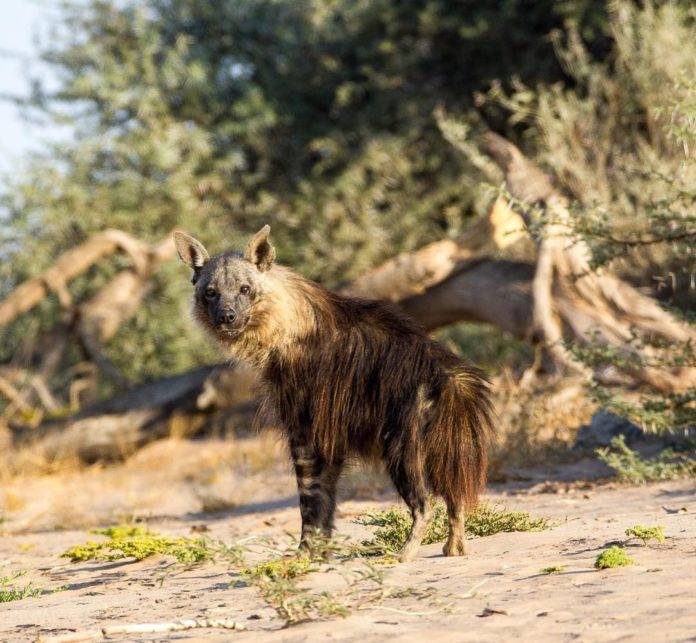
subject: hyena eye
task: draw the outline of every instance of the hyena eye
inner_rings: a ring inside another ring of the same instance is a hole
[[[248,295],[250,292],[250,287],[246,285],[240,287],[240,293],[244,295]]]
[[[216,293],[215,289],[211,287],[207,287],[209,288],[206,288],[204,294],[207,299],[211,299],[215,297]]]

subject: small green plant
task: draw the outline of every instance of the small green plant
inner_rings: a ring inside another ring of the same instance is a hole
[[[618,567],[623,566],[629,566],[635,564],[635,561],[627,554],[623,548],[615,545],[600,553],[595,561],[594,566],[598,570]]]
[[[255,586],[259,591],[264,601],[276,610],[279,616],[289,625],[311,620],[336,616],[346,617],[349,613],[348,609],[336,600],[327,592],[315,593],[300,587],[296,581],[310,573],[319,570],[321,559],[304,555],[267,560],[252,567],[243,568],[240,572],[243,583]]]
[[[14,601],[34,597],[41,595],[42,591],[41,589],[33,586],[31,582],[22,588],[17,588],[13,587],[7,588],[4,587],[0,588],[0,603]]]
[[[502,506],[492,503],[481,503],[475,511],[467,515],[465,522],[466,531],[471,536],[480,537],[489,536],[500,532],[539,531],[549,528],[548,518],[531,518],[527,512],[508,511]],[[370,547],[383,548],[390,552],[395,552],[403,546],[411,529],[412,519],[403,508],[393,507],[385,511],[364,514],[354,519],[357,524],[377,527],[373,538],[363,541],[363,545]],[[433,517],[422,542],[424,544],[430,544],[446,540],[448,533],[448,519],[444,505],[439,502],[434,505]]]
[[[384,549],[395,553],[401,548],[407,539],[412,523],[412,519],[402,508],[392,507],[387,510],[379,512],[363,514],[354,519],[355,523],[367,526],[376,527],[373,538],[364,540],[362,544],[369,548],[373,548],[375,554],[382,554]],[[433,520],[427,530],[423,541],[434,542],[430,539],[432,530],[438,528],[436,524],[439,518],[436,508]]]
[[[239,583],[254,586],[268,605],[274,609],[287,626],[307,621],[348,616],[352,607],[376,606],[387,599],[403,596],[417,596],[433,602],[434,588],[422,593],[407,587],[393,588],[384,583],[384,572],[379,566],[385,559],[365,559],[365,550],[338,539],[322,539],[318,544],[322,557],[305,554],[272,559],[241,570]],[[311,573],[329,570],[340,573],[346,584],[345,588],[330,592],[325,591],[319,592],[301,585],[302,579]],[[331,562],[327,564],[322,555],[328,551],[332,556]]]
[[[625,534],[630,537],[634,537],[642,540],[644,545],[646,546],[650,540],[655,540],[659,543],[664,543],[665,541],[664,527],[661,524],[653,527],[645,527],[642,525],[636,525],[633,527],[625,530]]]
[[[483,537],[505,532],[532,532],[543,531],[551,526],[550,520],[545,517],[532,518],[527,511],[509,511],[503,506],[493,503],[481,503],[477,509],[466,517],[465,526],[468,534],[478,537]]]
[[[0,578],[0,603],[22,600],[26,598],[38,597],[42,594],[42,590],[31,583],[29,583],[21,588],[14,586],[13,582],[18,578],[27,572],[22,571]]]
[[[296,557],[289,557],[270,560],[260,563],[253,567],[249,568],[245,568],[240,571],[241,576],[252,580],[263,577],[273,580],[279,579],[288,580],[307,574],[318,569],[317,565],[310,556],[300,556]]]
[[[615,471],[618,479],[623,482],[640,483],[655,481],[676,479],[696,476],[696,460],[668,449],[661,452],[657,457],[650,459],[643,458],[626,444],[624,435],[620,435],[612,439],[609,447],[596,450],[597,458]]]
[[[336,616],[345,617],[349,615],[349,611],[347,607],[339,602],[328,592],[315,593],[299,587],[292,579],[270,578],[266,576],[262,576],[254,580],[253,584],[257,587],[264,601],[274,608],[280,617],[289,625],[321,618],[327,618]]]
[[[566,570],[568,567],[561,565],[555,565],[540,569],[540,573],[549,575],[550,574],[560,573]]]
[[[352,609],[374,608],[389,599],[410,598],[426,602],[439,610],[444,609],[435,588],[417,589],[408,586],[392,587],[385,583],[384,571],[378,567],[383,559],[356,559],[352,551],[349,556],[341,559],[337,565],[331,565],[332,570],[339,572],[346,583],[346,588],[330,593],[325,591],[317,593],[300,586],[295,582],[297,579],[270,578],[264,575],[257,578],[255,584],[259,589],[264,600],[275,609],[288,625],[321,618],[347,617]]]
[[[210,561],[218,557],[223,557],[235,561],[239,560],[240,554],[238,548],[230,547],[203,537],[199,538],[189,538],[185,537],[173,538],[162,536],[141,526],[127,525],[119,525],[101,529],[94,529],[91,533],[106,536],[108,540],[97,542],[91,540],[66,550],[60,557],[69,558],[73,561],[102,560],[112,561],[127,558],[142,560],[155,554],[173,556],[179,563],[190,565]]]

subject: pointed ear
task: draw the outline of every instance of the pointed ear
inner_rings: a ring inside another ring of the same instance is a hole
[[[256,266],[262,272],[267,271],[272,265],[276,256],[275,250],[268,240],[270,232],[270,225],[265,225],[260,231],[255,234],[249,242],[244,253],[244,258]]]
[[[194,271],[193,283],[195,284],[198,274],[202,268],[209,259],[209,255],[204,246],[196,239],[184,233],[178,231],[174,233],[174,241],[178,254],[182,261]]]

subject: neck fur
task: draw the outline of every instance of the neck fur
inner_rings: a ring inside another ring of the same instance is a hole
[[[318,304],[323,300],[324,296],[320,288],[300,276],[281,266],[273,266],[263,277],[263,289],[253,307],[249,325],[242,335],[228,348],[233,356],[258,368],[263,368],[274,350],[279,350],[289,357],[297,350],[299,341],[313,333],[317,328]]]

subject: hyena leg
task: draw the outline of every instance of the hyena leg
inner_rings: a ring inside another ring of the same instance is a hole
[[[402,462],[390,468],[390,475],[397,490],[409,508],[413,519],[413,526],[406,542],[399,553],[400,562],[413,561],[420,546],[431,518],[431,510],[422,476],[408,469]]]
[[[443,548],[443,554],[446,556],[461,556],[466,555],[466,540],[463,504],[461,499],[446,498],[449,524],[449,532],[448,539]]]
[[[336,488],[343,464],[328,464],[311,450],[307,445],[293,444],[291,450],[297,480],[302,527],[300,542],[300,549],[310,549],[313,540],[319,537],[329,538],[332,532],[336,503]]]
[[[343,462],[339,462],[334,464],[326,464],[317,479],[318,491],[322,499],[322,504],[320,516],[320,527],[322,535],[326,538],[330,538],[335,526],[334,522],[335,518],[337,486],[343,467]]]

